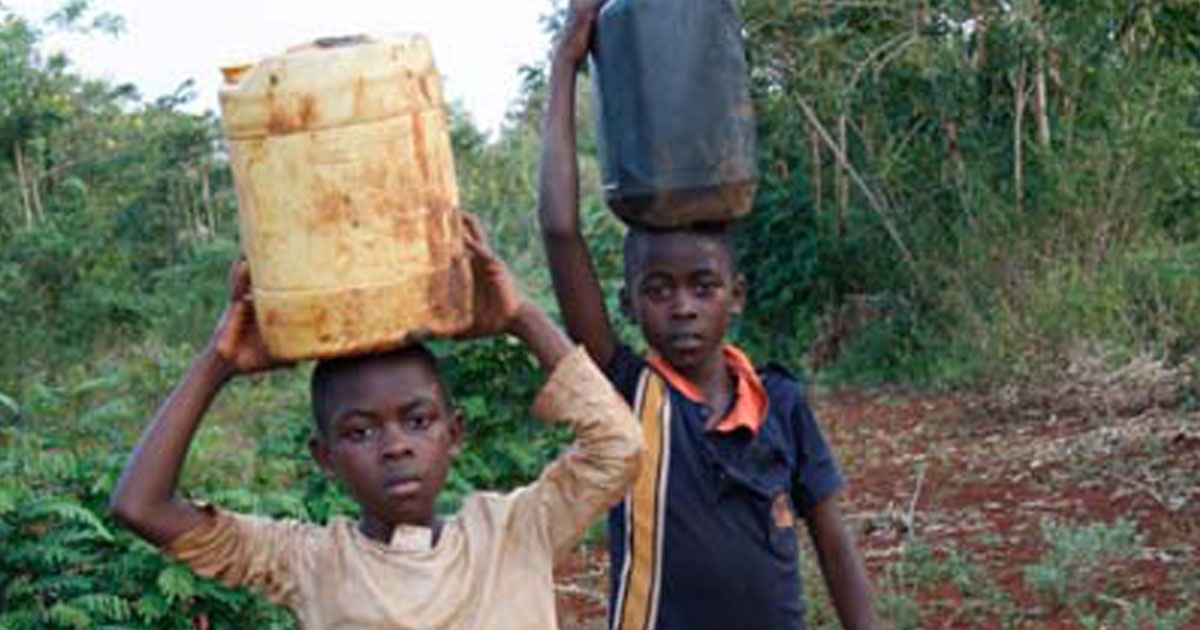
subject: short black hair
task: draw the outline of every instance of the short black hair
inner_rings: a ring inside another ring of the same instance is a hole
[[[433,375],[447,408],[451,407],[450,392],[442,376],[439,359],[424,343],[414,342],[389,351],[379,353],[322,359],[318,361],[312,373],[310,384],[311,403],[316,427],[321,436],[327,437],[329,428],[329,405],[335,383],[338,379],[371,363],[380,361],[415,360],[424,363]]]
[[[627,225],[627,230],[624,241],[624,277],[626,285],[631,284],[644,259],[644,249],[648,240],[656,236],[667,234],[687,234],[716,243],[727,256],[730,274],[736,276],[738,272],[738,265],[731,222],[699,222],[680,227],[663,228],[631,223]]]

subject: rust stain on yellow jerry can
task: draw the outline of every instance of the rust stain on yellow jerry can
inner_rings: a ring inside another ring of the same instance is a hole
[[[226,84],[219,95],[236,185],[242,243],[251,268],[257,317],[271,353],[282,359],[329,357],[380,350],[399,345],[417,331],[449,332],[467,325],[471,311],[472,282],[458,214],[459,201],[442,89],[427,39],[418,36],[385,40],[360,37],[320,40],[252,65],[223,68]]]

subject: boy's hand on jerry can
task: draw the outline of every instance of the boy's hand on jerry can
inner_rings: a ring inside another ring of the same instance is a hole
[[[473,214],[461,213],[465,245],[471,259],[474,291],[474,302],[472,320],[467,328],[456,332],[451,337],[462,339],[495,335],[506,331],[519,310],[524,298],[509,268],[491,249],[480,221]]]
[[[242,256],[234,263],[230,272],[230,300],[213,335],[211,343],[218,356],[227,363],[232,374],[241,374],[257,372],[285,364],[271,356],[257,322],[252,297],[252,288],[248,261]]]
[[[585,59],[591,47],[596,20],[600,9],[608,0],[572,0],[569,7],[566,22],[561,32],[558,48],[563,59],[575,67],[579,67]]]

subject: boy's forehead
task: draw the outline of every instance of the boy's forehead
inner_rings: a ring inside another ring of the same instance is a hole
[[[376,400],[385,397],[403,399],[431,397],[439,403],[444,403],[444,393],[441,388],[439,376],[428,362],[416,357],[408,356],[396,356],[372,358],[347,367],[336,375],[331,392],[335,402],[342,403],[364,400]]]
[[[627,256],[632,255],[635,270],[640,274],[658,268],[669,267],[677,269],[717,269],[728,272],[733,272],[731,247],[728,242],[719,236],[687,231],[670,231],[666,232],[645,232],[638,235],[633,242],[635,251],[627,252]]]

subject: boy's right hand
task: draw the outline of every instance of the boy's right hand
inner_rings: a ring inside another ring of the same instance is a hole
[[[577,69],[586,58],[591,46],[596,20],[601,8],[608,0],[571,0],[566,21],[561,32],[556,54],[559,60]]]
[[[465,328],[452,332],[446,336],[461,340],[492,336],[508,331],[526,300],[509,268],[492,250],[481,222],[476,216],[462,211],[461,217],[465,247],[470,256],[474,285],[473,308],[471,320]]]
[[[257,372],[281,366],[285,364],[271,356],[255,316],[249,265],[244,257],[240,257],[233,265],[230,272],[230,300],[212,336],[210,347],[226,366],[228,376]]]

